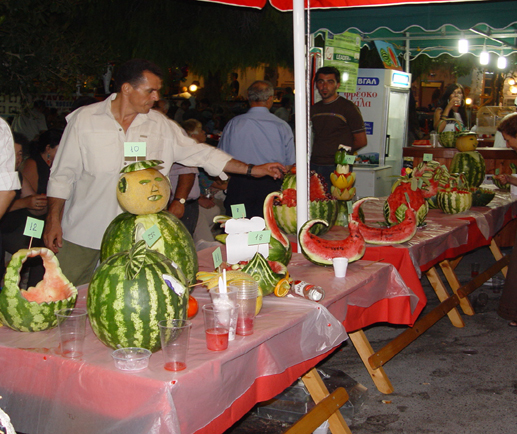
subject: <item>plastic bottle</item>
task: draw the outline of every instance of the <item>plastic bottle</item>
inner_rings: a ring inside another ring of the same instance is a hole
[[[308,283],[304,281],[298,281],[293,281],[292,288],[292,292],[297,295],[301,296],[312,301],[318,302],[322,300],[325,296],[325,291],[321,287]]]

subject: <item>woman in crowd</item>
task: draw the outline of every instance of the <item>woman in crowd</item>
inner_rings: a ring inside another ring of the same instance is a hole
[[[464,125],[467,125],[467,116],[465,108],[465,97],[463,87],[459,84],[451,84],[446,89],[434,114],[434,130],[439,133],[446,131],[457,131],[462,129]]]
[[[504,288],[502,293],[498,310],[498,314],[505,319],[510,320],[509,325],[513,327],[517,327],[517,238],[516,238],[508,268],[508,272],[505,281]],[[502,134],[507,146],[517,152],[517,112],[507,116],[502,120],[497,129]],[[496,178],[504,184],[508,183],[517,186],[517,178],[507,175],[498,175]]]

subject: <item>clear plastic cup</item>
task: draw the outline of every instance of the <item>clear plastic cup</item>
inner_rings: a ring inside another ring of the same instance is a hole
[[[192,325],[192,322],[188,320],[178,319],[173,319],[171,320],[163,320],[159,322],[158,327],[159,325],[162,352],[164,357],[164,367],[166,370],[175,372],[186,369],[187,365],[187,355],[189,344],[190,333]]]
[[[231,287],[237,288],[237,301],[239,305],[238,310],[237,326],[236,331],[237,335],[245,336],[253,334],[255,316],[258,291],[258,285],[256,282],[244,281],[232,282]]]
[[[230,324],[232,313],[237,308],[223,305],[221,306],[217,306],[213,304],[208,304],[203,306],[203,311],[207,348],[212,351],[222,351],[227,349],[228,345]]]
[[[57,318],[61,344],[61,355],[68,358],[82,358],[85,335],[85,328],[87,313],[86,309],[76,308],[66,308],[58,311],[55,314]]]
[[[210,294],[212,302],[215,306],[226,306],[234,308],[231,313],[229,333],[229,341],[235,340],[238,311],[236,308],[238,307],[237,296],[237,289],[234,287],[228,287],[226,292],[220,292],[219,287],[215,287],[210,290]]]

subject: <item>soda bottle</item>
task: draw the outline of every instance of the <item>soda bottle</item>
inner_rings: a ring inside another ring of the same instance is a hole
[[[325,296],[325,291],[320,287],[309,283],[304,281],[297,280],[293,282],[292,287],[292,292],[297,295],[301,296],[312,301],[318,302],[322,300]]]

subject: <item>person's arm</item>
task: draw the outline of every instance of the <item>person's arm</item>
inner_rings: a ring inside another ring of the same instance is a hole
[[[494,175],[493,179],[494,178],[499,181],[504,185],[508,184],[512,185],[517,186],[517,177],[512,177],[514,176],[506,174],[502,174],[500,175]]]
[[[6,211],[9,207],[16,193],[12,190],[8,191],[7,190],[5,191],[0,191],[0,219],[4,215]]]
[[[255,166],[247,164],[235,159],[230,159],[226,164],[224,168],[224,172],[239,174],[248,175],[248,170],[251,168],[249,175],[255,178],[258,178],[266,176],[270,176],[275,179],[281,179],[286,171],[286,167],[277,162],[269,163],[264,164]]]
[[[364,148],[367,144],[367,135],[365,131],[361,131],[363,132],[355,133],[353,135],[354,141],[353,143],[352,152],[358,151],[359,149]]]
[[[185,210],[185,206],[177,199],[187,199],[196,179],[196,173],[189,173],[187,174],[180,174],[178,177],[178,181],[175,193],[174,194],[174,198],[169,206],[168,211],[174,215],[178,218],[183,217]]]
[[[66,200],[60,198],[48,197],[48,212],[43,235],[45,246],[57,254],[62,246],[62,232],[61,221]]]

